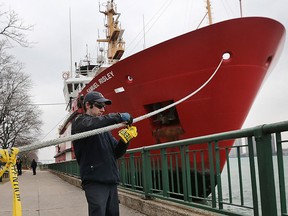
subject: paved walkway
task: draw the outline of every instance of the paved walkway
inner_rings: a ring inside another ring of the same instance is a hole
[[[20,194],[22,206],[22,212],[23,216],[67,216],[84,216],[88,215],[87,205],[85,195],[83,190],[64,181],[55,175],[52,174],[48,171],[37,171],[37,175],[34,176],[31,171],[24,170],[22,175],[19,178]],[[9,181],[0,182],[0,216],[12,216],[12,189]],[[145,215],[120,204],[120,215],[125,216],[133,215],[134,216],[143,216]]]

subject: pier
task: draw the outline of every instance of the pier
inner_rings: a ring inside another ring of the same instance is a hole
[[[186,206],[192,210],[199,209],[222,215],[253,215],[274,216],[278,215],[287,216],[288,175],[287,177],[288,121],[284,121],[240,130],[231,131],[167,143],[134,149],[130,149],[118,162],[121,181],[119,187],[128,192],[132,191],[142,196],[146,199],[159,199]],[[79,178],[79,168],[76,161],[72,161],[50,164],[48,168],[62,174]],[[242,141],[241,145],[230,145],[231,142],[238,143]]]
[[[118,161],[121,181],[119,185],[119,197],[121,215],[184,215],[193,215],[197,216],[212,215],[228,215],[241,216],[245,215],[282,216],[287,216],[287,208],[288,178],[287,173],[288,121],[264,125],[241,130],[231,131],[152,146],[128,150],[126,155]],[[19,178],[19,182],[22,205],[23,215],[87,215],[87,206],[85,197],[80,185],[79,168],[75,160],[41,166],[43,171],[38,171],[37,175],[33,176],[31,171],[26,170]],[[12,215],[12,195],[10,182],[4,180],[0,185],[0,216]],[[224,146],[227,140],[235,142],[239,139],[243,141],[242,145]],[[222,171],[220,165],[225,157],[225,166]],[[193,151],[192,145],[204,146]],[[203,169],[208,161],[209,170]],[[204,160],[205,151],[209,157]],[[200,160],[202,169],[198,169]],[[230,151],[234,153],[229,156]]]
[[[37,171],[37,175],[33,175],[32,171],[28,170],[24,170],[22,175],[18,177],[20,188],[20,194],[22,205],[22,212],[23,216],[44,216],[59,215],[63,216],[66,215],[73,216],[88,215],[88,209],[84,191],[81,189],[64,181],[57,176],[47,171]],[[0,205],[0,216],[9,216],[13,215],[12,212],[13,196],[11,186],[9,181],[4,179],[0,184],[0,192],[1,196]],[[142,214],[121,204],[120,205],[120,211],[121,215],[127,215],[142,216],[145,214]]]
[[[22,206],[22,216],[47,216],[56,215],[83,216],[88,215],[88,208],[84,192],[79,186],[80,182],[79,180],[63,175],[62,176],[56,175],[47,170],[41,171],[37,170],[37,175],[33,175],[32,171],[28,170],[24,170],[22,175],[19,176],[20,194]],[[144,200],[142,197],[132,193],[126,192],[120,189],[119,191],[120,207],[120,215],[127,216],[143,216],[147,215],[135,210],[135,208],[146,212],[150,212],[149,215],[163,215],[167,216],[171,215],[188,215],[203,216],[216,215],[196,209],[193,211],[182,206],[175,204],[153,200]],[[0,193],[1,197],[0,204],[0,216],[9,216],[13,215],[13,196],[10,182],[4,177],[3,180],[0,184]],[[134,208],[126,206],[127,205],[134,206]]]

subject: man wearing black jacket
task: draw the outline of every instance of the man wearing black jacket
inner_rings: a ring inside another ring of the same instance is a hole
[[[119,215],[119,206],[117,186],[120,180],[116,162],[117,159],[124,155],[127,149],[130,139],[121,139],[118,141],[113,137],[110,131],[73,141],[73,145],[76,158],[80,168],[80,173],[82,182],[82,186],[84,190],[88,204],[89,216],[103,216],[107,215],[111,216],[115,216]],[[89,92],[84,98],[84,109],[85,113],[78,116],[76,118],[72,123],[72,129],[71,133],[74,134],[96,129],[123,122],[128,125],[132,125],[133,119],[129,113],[112,113],[105,115],[103,115],[106,105],[111,105],[111,100],[107,99],[99,92]]]

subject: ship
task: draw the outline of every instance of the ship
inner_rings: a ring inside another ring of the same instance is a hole
[[[142,116],[176,102],[195,91],[211,78],[217,69],[215,76],[196,94],[181,103],[151,117],[135,123],[138,130],[138,135],[129,146],[130,149],[228,131],[241,129],[260,88],[271,72],[281,53],[285,39],[285,27],[280,23],[272,19],[263,17],[244,17],[223,21],[200,28],[160,43],[121,60],[125,49],[125,42],[123,38],[124,29],[120,28],[116,3],[112,0],[106,3],[105,10],[101,11],[105,16],[106,38],[98,39],[98,43],[108,43],[107,57],[103,48],[96,60],[87,58],[77,64],[75,72],[63,72],[64,84],[64,94],[67,105],[68,116],[59,129],[59,137],[71,135],[71,122],[78,115],[83,113],[82,104],[83,97],[90,91],[99,91],[107,98],[112,99],[112,105],[107,107],[106,112],[129,112],[134,117]],[[56,162],[65,161],[75,159],[71,142],[66,142],[57,146]],[[220,156],[220,169],[222,170],[226,161],[226,156],[224,150]],[[205,170],[209,173],[208,152],[204,157]],[[232,147],[234,140],[218,144]],[[197,167],[202,168],[200,157],[197,157]],[[200,145],[193,145],[192,150],[204,148]],[[118,131],[112,131],[116,138]],[[202,171],[198,170],[201,176]]]

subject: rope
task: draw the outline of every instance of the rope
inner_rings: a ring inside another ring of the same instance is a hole
[[[118,123],[120,124],[116,124],[101,128],[81,133],[69,136],[70,137],[64,137],[38,143],[32,143],[32,144],[20,147],[19,148],[20,151],[23,152],[34,150],[42,148],[51,146],[69,141],[73,141],[79,139],[85,138],[91,136],[116,129],[121,127],[125,127],[127,125],[123,123]],[[197,93],[207,85],[212,79],[216,74],[222,64],[223,60],[223,58],[221,58],[221,60],[218,65],[214,72],[205,83],[204,83],[196,90],[185,97],[173,103],[162,108],[141,116],[134,119],[133,122],[134,123],[141,121],[168,109],[179,104],[188,99]]]
[[[223,61],[223,57],[220,62],[214,72],[205,83],[204,83],[196,90],[185,97],[175,102],[160,109],[154,111],[142,116],[136,118],[132,121],[136,123],[137,122],[145,119],[157,114],[166,110],[170,108],[179,104],[188,99],[197,93],[207,85],[215,75],[220,67]]]
[[[77,134],[67,137],[60,138],[44,142],[37,143],[33,143],[29,145],[23,146],[18,149],[17,148],[5,149],[0,149],[0,161],[6,164],[0,168],[0,177],[9,169],[10,182],[13,190],[13,216],[22,216],[22,209],[20,195],[19,185],[18,180],[17,173],[15,169],[16,158],[19,150],[23,152],[28,151],[34,150],[54,145],[83,138],[108,131],[110,131],[122,127],[126,126],[126,124],[121,123],[113,125],[93,130]],[[193,92],[185,97],[167,106],[149,113],[145,115],[138,117],[134,119],[134,123],[141,121],[168,109],[179,104],[188,99],[197,93],[208,84],[215,75],[219,69],[223,61],[223,57],[214,72],[205,83],[201,85],[198,89]]]

